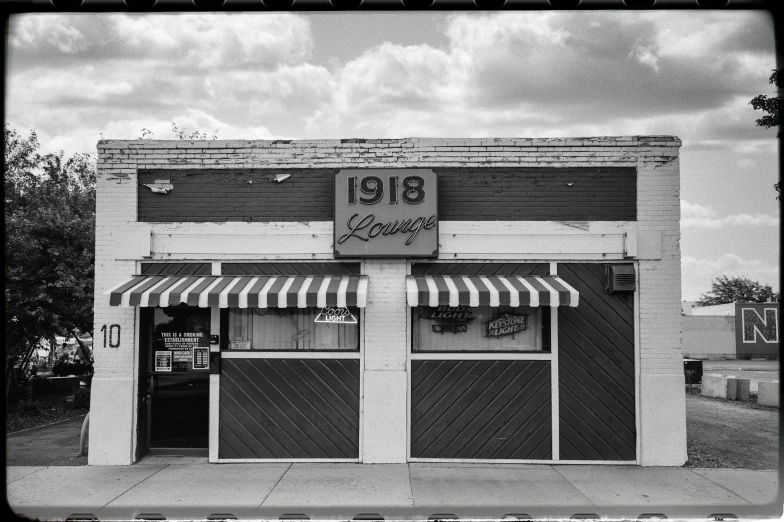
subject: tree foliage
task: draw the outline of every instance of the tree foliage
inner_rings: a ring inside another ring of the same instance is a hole
[[[77,154],[67,159],[62,152],[41,155],[35,131],[25,139],[6,124],[4,150],[6,301],[6,400],[10,398],[16,376],[15,367],[24,370],[40,340],[53,338],[57,335],[71,336],[77,331],[92,333],[93,321],[94,244],[95,232],[95,163],[89,154]]]
[[[777,96],[773,97],[769,97],[765,95],[758,95],[749,102],[752,106],[754,110],[761,110],[765,114],[760,118],[756,120],[757,126],[768,128],[780,126],[780,98]],[[780,88],[778,74],[780,72],[784,73],[784,69],[780,70],[774,70],[769,80],[769,84],[774,85],[778,89]]]
[[[767,302],[770,297],[776,302],[779,302],[780,297],[780,293],[774,293],[770,285],[763,285],[758,282],[742,277],[729,277],[723,275],[712,281],[712,287],[710,292],[702,295],[700,299],[695,303],[699,306],[706,306],[731,303],[735,302],[744,303],[762,303]]]
[[[780,115],[781,101],[778,95],[774,97],[769,97],[765,95],[758,95],[749,102],[752,106],[754,110],[761,110],[765,114],[760,118],[756,120],[756,125],[768,129],[772,127],[778,127],[780,124]],[[775,69],[769,79],[769,83],[775,86],[777,90],[777,95],[780,87],[778,75],[781,71],[784,79],[784,69],[779,70]],[[777,192],[780,192],[780,181],[773,185]],[[777,139],[781,133],[777,132]],[[778,195],[777,199],[781,198]]]

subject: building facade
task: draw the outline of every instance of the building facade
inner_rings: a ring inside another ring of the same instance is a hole
[[[686,460],[685,408],[681,348],[678,139],[666,135],[560,139],[366,139],[294,141],[101,141],[98,145],[95,329],[89,464],[131,464],[147,453],[204,454],[213,462],[291,460],[396,463],[415,461],[613,463],[678,466]]]
[[[779,323],[779,303],[732,303],[700,307],[692,307],[688,313],[683,316],[683,335],[682,340],[684,357],[699,359],[760,359],[777,360],[780,354]]]

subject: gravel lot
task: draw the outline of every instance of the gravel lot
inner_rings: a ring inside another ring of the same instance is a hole
[[[779,469],[779,409],[760,407],[751,403],[708,398],[693,394],[687,394],[686,399],[688,466],[704,468],[738,468],[756,470],[772,470]]]

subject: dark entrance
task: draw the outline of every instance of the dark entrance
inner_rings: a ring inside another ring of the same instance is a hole
[[[210,308],[178,307],[143,309],[141,337],[143,341],[140,378],[140,406],[140,450],[148,453],[163,454],[207,454],[209,425],[209,356]]]

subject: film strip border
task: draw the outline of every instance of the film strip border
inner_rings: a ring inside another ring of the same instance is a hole
[[[682,519],[687,518],[692,522],[709,522],[736,521],[744,519],[744,514],[737,516],[728,510],[708,511],[701,509],[689,508],[685,514],[681,511],[671,512],[669,517],[660,511],[649,510],[632,517],[627,509],[617,508],[606,510],[594,507],[581,511],[566,508],[555,510],[532,509],[525,513],[501,509],[479,510],[424,508],[409,509],[399,508],[369,510],[360,506],[344,507],[323,507],[302,512],[301,508],[285,508],[252,510],[242,509],[224,510],[197,515],[194,511],[186,508],[120,510],[105,508],[91,512],[71,511],[63,518],[63,509],[50,508],[21,511],[16,515],[26,518],[33,518],[29,513],[40,519],[63,520],[67,522],[113,520],[204,520],[208,521],[253,519],[258,520],[399,520],[438,521],[481,520],[502,520],[510,522],[533,522],[537,520],[581,520],[585,521]]]
[[[77,11],[85,12],[94,11],[195,11],[320,11],[353,10],[365,11],[376,10],[526,10],[577,9],[582,10],[605,9],[676,9],[680,8],[727,9],[773,8],[773,0],[4,0],[4,6],[18,12]]]

